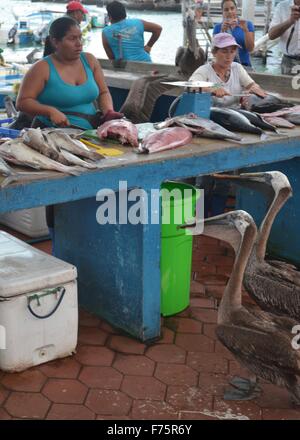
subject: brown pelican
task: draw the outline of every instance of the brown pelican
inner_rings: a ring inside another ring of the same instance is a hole
[[[199,66],[203,65],[206,60],[207,56],[205,55],[204,51],[199,45],[198,41],[196,37],[196,26],[194,12],[189,10],[186,17],[184,24],[186,28],[186,34],[188,43],[187,47],[180,46],[177,50],[175,58],[175,65],[179,67],[179,73],[188,79],[194,72]]]
[[[230,175],[214,175],[214,178],[230,180],[239,185],[258,190],[264,193],[268,200],[268,207],[267,212],[259,228],[258,235],[245,271],[244,280],[244,285],[249,294],[263,310],[282,315],[285,315],[299,320],[300,316],[300,273],[294,266],[284,262],[279,261],[265,260],[267,242],[275,218],[278,213],[287,200],[292,194],[292,188],[287,178],[283,173],[276,171],[271,172],[251,173],[242,174],[238,176]]]
[[[259,390],[257,383],[259,378],[263,379],[280,386],[285,386],[291,394],[294,402],[300,405],[300,389],[297,379],[300,375],[300,351],[295,350],[292,346],[292,329],[297,323],[292,319],[278,316],[255,309],[248,309],[242,305],[242,295],[241,291],[244,272],[256,237],[257,229],[251,216],[244,211],[235,211],[206,219],[204,225],[204,235],[227,241],[232,245],[236,252],[234,266],[229,280],[224,292],[218,311],[218,320],[216,332],[218,338],[234,355],[238,361],[252,373],[250,380],[235,378],[230,383],[238,389],[225,392],[224,398],[228,400],[248,400],[256,397]]]

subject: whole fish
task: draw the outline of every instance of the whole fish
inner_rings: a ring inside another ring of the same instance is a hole
[[[256,95],[253,94],[242,97],[240,101],[242,108],[249,111],[253,111],[258,113],[273,112],[289,106],[287,103],[282,102],[282,100],[277,97],[273,95],[268,95],[264,98],[259,97]]]
[[[225,128],[231,131],[231,130],[235,131],[244,132],[261,135],[263,133],[262,129],[251,124],[249,120],[243,115],[231,109],[223,108],[211,107],[210,118],[215,122],[221,125]]]
[[[90,169],[94,169],[98,168],[96,164],[95,163],[87,162],[83,160],[82,159],[66,150],[62,149],[61,152],[61,154],[65,159],[67,163],[68,164],[77,165],[86,168]]]
[[[100,139],[104,139],[109,138],[116,139],[122,144],[128,144],[134,147],[138,147],[138,131],[136,127],[132,122],[125,119],[118,119],[116,120],[112,120],[104,123],[97,128],[97,134]]]
[[[54,160],[58,160],[59,152],[52,144],[48,143],[40,128],[30,128],[25,131],[22,137],[24,143],[35,150],[48,157]]]
[[[187,144],[191,142],[192,138],[192,133],[188,129],[180,127],[172,127],[170,128],[166,128],[159,130],[155,133],[151,133],[146,136],[143,140],[139,148],[138,152],[145,153],[154,153],[170,149],[173,149]]]
[[[264,120],[264,119],[261,114],[259,114],[245,110],[241,109],[234,109],[234,110],[243,115],[255,126],[265,130],[269,130],[275,132],[277,131],[275,126]]]
[[[66,150],[73,154],[81,156],[93,160],[99,160],[104,157],[86,147],[81,141],[72,138],[61,130],[56,129],[52,130],[50,129],[45,130],[47,138],[50,138],[53,143],[59,151],[62,149]]]
[[[279,117],[287,115],[287,114],[300,113],[300,105],[295,105],[297,106],[287,107],[282,109],[275,112],[265,113],[262,114],[263,117],[269,116],[271,117],[275,116],[276,118],[277,116]]]
[[[300,125],[300,113],[298,113],[292,112],[285,115],[284,116],[285,120],[286,119],[293,124],[298,125]]]
[[[200,117],[196,115],[191,113],[186,115],[177,116],[156,124],[155,125],[156,129],[160,129],[172,126],[180,126],[188,129],[197,135],[210,138],[223,139],[227,139],[239,141],[243,138],[227,130],[220,125],[208,119]]]
[[[282,117],[274,116],[265,116],[264,119],[271,124],[277,127],[282,128],[293,128],[296,126],[290,122],[286,119]]]
[[[78,167],[74,167],[66,166],[55,161],[51,159],[32,149],[26,145],[19,139],[14,139],[4,143],[0,145],[0,156],[9,162],[19,165],[24,166],[28,166],[32,168],[39,169],[45,169],[52,170],[74,175],[79,175],[83,169]]]

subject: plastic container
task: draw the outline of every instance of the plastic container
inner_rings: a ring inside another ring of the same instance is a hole
[[[186,223],[195,217],[195,212],[197,193],[195,188],[190,185],[178,182],[166,182],[160,187],[170,191],[177,189],[182,197],[178,200],[162,198],[161,259],[161,315],[166,316],[178,313],[188,307],[190,299],[190,283],[192,256],[193,236],[182,229],[178,229],[178,225]],[[188,195],[183,190],[190,190]],[[170,216],[165,212],[169,210]],[[164,225],[164,221],[169,222]]]
[[[3,137],[16,138],[20,136],[20,130],[11,129],[3,127],[0,127],[0,137]]]
[[[34,248],[2,231],[0,235],[0,327],[1,332],[0,361],[0,369],[4,371],[22,371],[30,367],[55,359],[71,355],[74,351],[77,343],[78,315],[77,290],[77,271],[75,267]]]
[[[36,238],[39,237],[47,236],[49,233],[46,221],[45,207],[34,208],[28,209],[5,213],[0,215],[0,223],[1,223],[9,227],[30,237]]]

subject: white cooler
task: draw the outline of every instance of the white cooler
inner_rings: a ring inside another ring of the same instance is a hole
[[[21,371],[33,366],[55,359],[71,355],[75,350],[77,343],[78,324],[77,277],[77,268],[34,248],[4,232],[0,230],[0,369],[7,371]]]
[[[45,236],[49,234],[48,228],[46,223],[45,206],[41,207],[27,209],[5,213],[0,215],[0,223],[5,225],[30,237],[41,237]]]

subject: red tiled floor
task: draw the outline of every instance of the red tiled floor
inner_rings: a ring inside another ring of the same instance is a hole
[[[186,355],[186,351],[174,345],[168,344],[163,345],[158,345],[149,348],[146,352],[147,357],[148,357],[156,362],[174,363],[177,364],[177,363],[181,364],[185,363]]]
[[[241,402],[228,402],[223,399],[224,389],[228,387],[230,379],[235,375],[247,377],[249,373],[240,366],[233,356],[216,338],[217,305],[224,291],[226,280],[230,274],[233,257],[232,250],[222,242],[199,236],[194,241],[193,280],[191,286],[191,306],[175,316],[162,319],[161,339],[148,346],[127,336],[107,322],[80,309],[79,316],[79,342],[75,356],[56,360],[16,374],[0,373],[0,420],[13,418],[26,419],[76,419],[123,420],[139,419],[158,420],[162,419],[177,420],[263,419],[270,420],[300,420],[300,409],[293,406],[286,390],[266,383],[262,384],[262,394],[253,401]],[[50,247],[48,242],[41,246],[49,253]],[[246,295],[243,300],[251,303]]]
[[[150,359],[144,356],[138,355],[131,355],[117,354],[113,367],[125,375],[133,375],[152,376],[155,368],[155,363]]]
[[[182,385],[193,386],[197,384],[198,375],[197,372],[192,369],[186,365],[176,364],[168,364],[158,363],[155,372],[155,377],[165,384],[170,385]]]
[[[7,374],[3,377],[1,381],[2,385],[9,389],[16,391],[33,392],[39,392],[42,388],[47,379],[45,375],[36,369],[30,369],[21,373]]]
[[[120,388],[121,383],[123,379],[123,375],[118,372],[115,368],[109,367],[89,367],[85,366],[82,370],[79,379],[80,381],[90,388],[112,389],[117,390]]]
[[[36,419],[42,419],[46,417],[47,412],[50,407],[51,403],[46,397],[42,395],[37,393],[19,392],[12,392],[9,396],[4,406],[4,407],[11,416],[19,418]]]
[[[131,338],[124,336],[112,336],[108,344],[109,347],[117,352],[128,354],[144,354],[145,348],[145,344],[143,344]]]
[[[160,381],[153,377],[135,376],[125,376],[121,388],[121,390],[129,396],[136,399],[145,399],[147,398],[151,400],[163,400],[166,390],[166,385]]]
[[[127,395],[120,391],[110,390],[105,390],[91,389],[87,397],[85,404],[91,410],[98,414],[105,415],[120,416],[127,415],[131,409],[132,401]]]
[[[84,401],[88,391],[87,387],[78,381],[71,379],[49,379],[42,392],[49,400],[55,403],[78,404],[82,404]]]
[[[51,378],[71,379],[75,379],[78,375],[81,368],[81,364],[80,364],[72,357],[67,357],[69,358],[60,359],[40,365],[39,370],[47,376]]]
[[[163,401],[161,402],[155,401],[139,400],[135,400],[133,403],[132,414],[132,418],[135,420],[174,420],[178,419],[178,415],[175,409],[170,405]]]
[[[47,419],[52,420],[95,420],[95,413],[94,413],[86,407],[82,405],[57,404],[53,404],[47,416]]]

